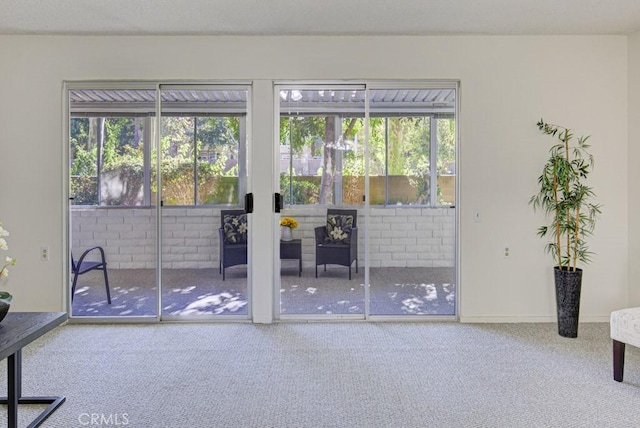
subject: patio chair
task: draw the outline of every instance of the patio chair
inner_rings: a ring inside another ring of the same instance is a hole
[[[247,264],[247,218],[245,210],[221,210],[221,226],[219,229],[220,257],[219,270],[225,281],[225,268],[237,265]]]
[[[356,273],[358,272],[358,259],[357,210],[327,209],[327,221],[325,226],[320,226],[315,228],[316,268],[316,279],[318,276],[318,265],[323,265],[326,272],[326,264],[335,264],[348,267],[349,271],[349,281],[352,277],[351,272],[351,267],[354,261]]]
[[[107,264],[103,248],[99,246],[94,246],[84,251],[76,263],[71,252],[71,264],[73,276],[72,291],[72,302],[74,297],[78,279],[79,276],[93,270],[99,270],[103,271],[105,285],[108,303],[111,304],[110,291],[107,270]],[[85,260],[85,258],[91,254],[93,255],[95,251],[99,252],[100,260],[95,261],[93,260]]]

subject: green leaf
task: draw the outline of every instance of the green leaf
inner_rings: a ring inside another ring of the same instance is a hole
[[[11,303],[13,296],[9,293],[5,291],[0,291],[0,301],[2,301],[6,303]]]

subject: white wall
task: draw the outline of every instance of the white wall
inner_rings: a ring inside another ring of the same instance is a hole
[[[640,221],[640,186],[640,169],[637,162],[640,157],[640,32],[629,37],[628,52],[628,60],[629,68],[628,72],[629,114],[628,118],[629,128],[628,184],[629,220],[628,244],[629,248],[629,306],[640,306],[640,262]]]
[[[596,162],[592,183],[605,210],[590,248],[597,254],[585,273],[581,314],[583,320],[606,320],[611,310],[628,304],[628,157],[628,46],[626,36],[581,37],[279,37],[275,38],[205,37],[0,37],[0,141],[3,162],[0,171],[0,218],[11,231],[11,252],[21,260],[5,287],[16,293],[15,306],[17,310],[59,310],[63,308],[63,214],[66,202],[62,197],[62,80],[99,79],[276,79],[461,79],[459,198],[462,319],[468,321],[523,320],[556,320],[551,262],[535,232],[543,219],[527,205],[551,140],[539,134],[534,124],[541,117],[591,135]],[[39,246],[51,246],[51,262],[39,262]],[[502,257],[502,248],[508,243],[513,256],[507,260]],[[254,129],[256,137],[272,135],[271,129]],[[473,211],[481,212],[481,222],[473,222]],[[631,43],[637,52],[637,38]]]

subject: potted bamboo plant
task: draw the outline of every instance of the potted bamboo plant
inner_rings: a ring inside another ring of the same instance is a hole
[[[559,334],[564,337],[577,338],[581,286],[582,282],[582,268],[578,267],[578,263],[589,264],[591,253],[588,249],[586,239],[592,235],[597,217],[601,211],[601,206],[590,202],[595,196],[593,189],[585,184],[586,180],[594,165],[593,157],[589,152],[588,136],[581,136],[576,140],[570,129],[557,125],[546,123],[541,119],[537,124],[540,131],[558,140],[550,149],[548,158],[538,179],[539,191],[529,201],[535,210],[542,210],[550,220],[550,223],[539,228],[537,233],[540,237],[550,239],[546,246],[546,251],[554,258],[554,272]]]

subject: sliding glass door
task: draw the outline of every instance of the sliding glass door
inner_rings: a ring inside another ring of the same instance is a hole
[[[244,205],[247,186],[247,124],[249,85],[169,85],[106,82],[101,84],[78,83],[68,84],[69,114],[69,189],[70,307],[73,318],[144,320],[210,318],[249,319],[248,263],[249,229]]]
[[[279,103],[279,140],[277,144],[279,175],[278,185],[283,199],[284,207],[277,218],[281,227],[278,264],[280,273],[280,291],[277,303],[281,318],[363,318],[365,313],[365,296],[363,260],[365,235],[364,220],[365,98],[364,86],[327,85],[323,86],[284,85],[277,88]],[[292,238],[287,236],[292,224]]]
[[[445,82],[279,83],[259,82],[253,88],[260,106],[251,125],[251,85],[113,82],[95,83],[68,83],[69,271],[69,303],[73,318],[89,318],[159,320],[250,320],[258,308],[261,322],[270,322],[272,305],[276,319],[397,319],[456,316],[456,201],[457,84]],[[250,287],[252,267],[262,276],[257,287]],[[251,214],[250,187],[256,189],[256,214]],[[250,135],[258,132],[262,143],[252,148]],[[260,303],[252,311],[250,295],[253,291]],[[274,135],[272,146],[265,135]]]
[[[163,319],[224,318],[248,319],[248,265],[247,252],[249,235],[247,217],[243,206],[247,180],[247,154],[246,137],[248,88],[235,86],[191,85],[161,85],[160,90],[160,126],[161,204],[161,314]]]
[[[279,253],[276,263],[280,273],[280,289],[275,302],[281,319],[368,318],[400,319],[437,316],[452,317],[456,316],[456,210],[455,206],[456,150],[456,84],[408,84],[399,82],[356,86],[284,84],[275,87],[278,100],[278,137],[276,153],[280,176],[278,183],[284,206],[276,218],[281,226]],[[294,225],[290,238],[288,225]]]
[[[152,195],[153,184],[151,154],[155,149],[155,122],[156,90],[155,85],[135,84],[106,84],[74,84],[69,86],[68,95],[69,120],[68,124],[69,144],[69,241],[70,254],[69,277],[70,315],[75,318],[87,318],[158,319],[157,258],[157,206]]]
[[[424,316],[454,316],[456,312],[455,192],[456,116],[456,87],[452,85],[441,87],[403,86],[399,84],[386,86],[371,86],[371,99],[369,177],[370,182],[369,203],[370,207],[369,228],[370,315],[397,318]]]

